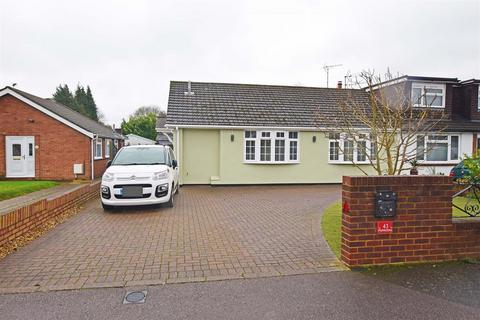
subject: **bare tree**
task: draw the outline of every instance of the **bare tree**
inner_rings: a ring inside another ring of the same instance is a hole
[[[356,88],[345,90],[345,97],[332,112],[317,112],[318,125],[330,139],[339,142],[334,144],[333,151],[344,155],[354,165],[367,175],[369,170],[365,170],[365,162],[379,175],[398,175],[408,168],[407,164],[411,163],[415,166],[417,150],[416,146],[417,138],[442,130],[441,122],[444,117],[444,111],[431,107],[433,102],[425,103],[431,99],[425,99],[426,90],[413,98],[405,81],[399,81],[389,72],[382,76],[370,71],[362,71],[354,80]],[[353,151],[355,147],[364,165],[359,165],[358,160],[353,158]],[[420,152],[427,152],[423,148]]]
[[[156,114],[158,116],[163,116],[167,113],[165,111],[161,110],[159,106],[155,105],[149,105],[147,106],[143,106],[138,108],[132,115],[133,116],[143,116],[152,113]]]

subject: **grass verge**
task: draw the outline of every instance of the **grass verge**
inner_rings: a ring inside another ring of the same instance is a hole
[[[332,251],[338,258],[340,258],[341,248],[341,221],[342,217],[341,202],[336,202],[329,207],[324,211],[321,224],[324,236]]]
[[[0,201],[9,199],[20,196],[37,191],[44,189],[53,187],[59,185],[59,182],[51,181],[0,181]]]

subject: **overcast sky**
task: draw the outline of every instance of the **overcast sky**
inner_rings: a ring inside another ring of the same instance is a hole
[[[402,74],[453,77],[461,79],[480,78],[480,0],[454,1],[313,1],[305,0],[285,1],[275,0],[159,1],[52,1],[0,0],[0,87],[17,82],[17,88],[44,97],[50,97],[59,83],[66,83],[72,88],[78,83],[91,86],[98,106],[105,115],[108,123],[119,123],[139,106],[158,105],[163,109],[167,108],[169,80],[180,80],[318,86],[326,86],[325,64],[343,64],[330,72],[330,86],[334,86],[348,71],[355,73],[367,68],[385,72],[387,67]]]

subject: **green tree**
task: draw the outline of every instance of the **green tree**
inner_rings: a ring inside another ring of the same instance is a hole
[[[75,110],[91,118],[91,114],[88,109],[87,106],[87,98],[86,93],[83,87],[78,84],[74,95],[74,105],[71,107]]]
[[[86,90],[82,85],[78,84],[74,94],[70,90],[67,84],[64,85],[59,85],[53,95],[54,100],[84,115],[96,121],[100,120],[99,119],[99,111],[97,107],[91,90],[88,85]]]
[[[98,121],[99,119],[98,109],[94,100],[92,92],[89,86],[87,86],[86,97],[86,106],[87,110],[91,115],[90,117],[95,120]]]
[[[153,112],[150,113],[137,115],[134,114],[130,116],[128,120],[123,119],[121,125],[122,130],[123,134],[134,134],[150,139],[155,140],[157,134],[155,129],[156,125],[157,114]]]
[[[55,93],[53,95],[54,100],[57,102],[69,107],[72,107],[74,103],[74,98],[67,84],[63,84],[65,85],[60,84],[56,89]]]

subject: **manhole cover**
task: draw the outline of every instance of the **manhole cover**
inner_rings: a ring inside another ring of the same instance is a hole
[[[131,291],[127,292],[124,298],[123,304],[138,304],[145,303],[147,292],[148,291]]]

